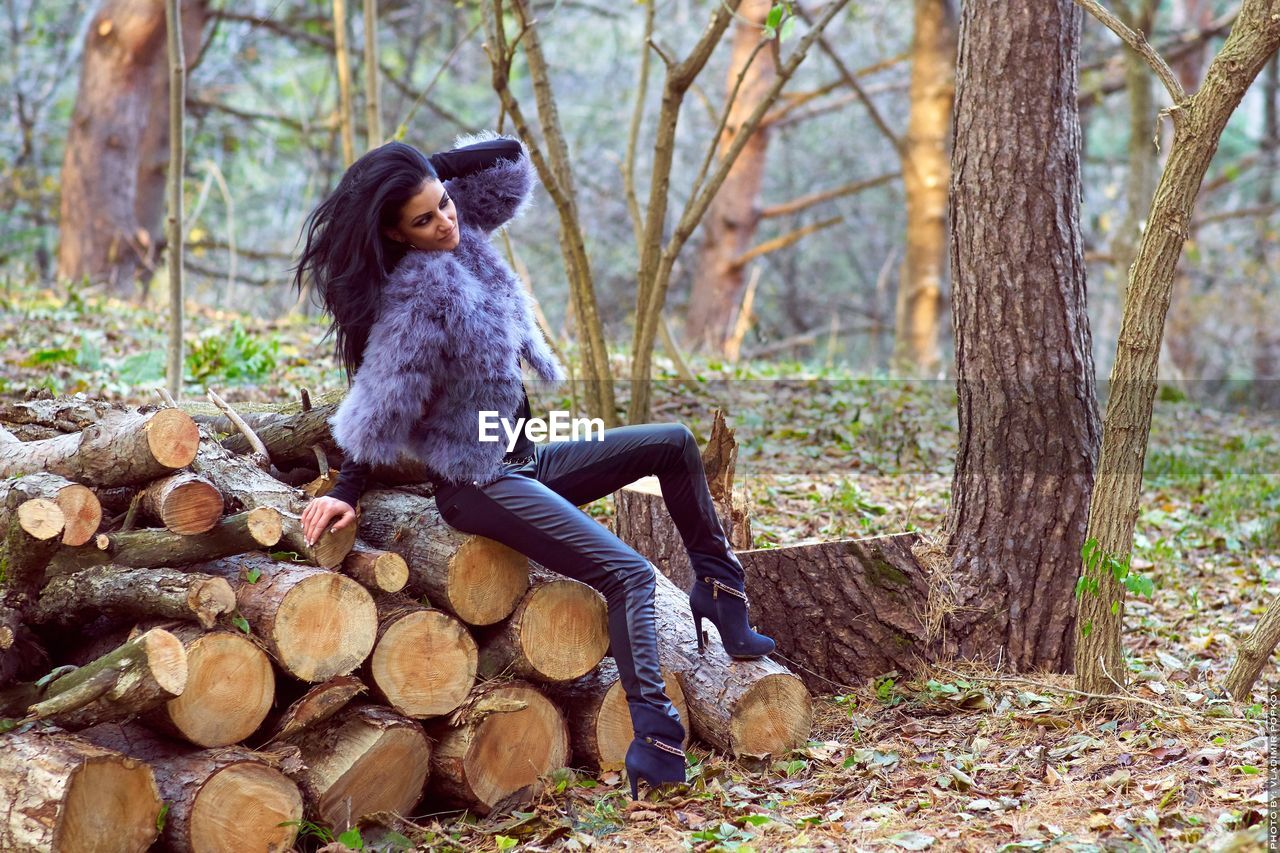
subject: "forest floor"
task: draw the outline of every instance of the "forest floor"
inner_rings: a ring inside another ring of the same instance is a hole
[[[1269,664],[1247,703],[1229,701],[1220,689],[1239,644],[1280,589],[1280,411],[1192,401],[1204,388],[1164,386],[1156,406],[1132,568],[1152,579],[1154,592],[1126,602],[1127,694],[1109,703],[1090,702],[1072,691],[1070,675],[1005,673],[960,663],[909,675],[889,673],[816,696],[813,740],[795,753],[758,766],[732,761],[693,745],[690,785],[633,804],[618,774],[564,773],[526,810],[486,819],[457,814],[415,815],[393,833],[366,832],[365,849],[397,849],[406,835],[424,850],[1043,850],[1263,850],[1266,830],[1266,696],[1280,681]],[[914,530],[938,538],[949,498],[956,434],[953,384],[850,378],[838,366],[789,363],[724,365],[703,362],[695,386],[664,380],[654,389],[654,420],[682,420],[704,440],[716,405],[724,405],[740,445],[736,482],[750,497],[755,545],[765,547]],[[142,403],[157,400],[149,389],[163,382],[163,312],[81,294],[70,299],[12,288],[0,298],[0,395],[20,395],[33,386]],[[314,393],[343,386],[318,319],[298,316],[271,324],[190,306],[187,397],[201,397],[207,384],[241,407],[294,400],[303,385]],[[536,398],[535,409],[568,408],[572,400]],[[587,509],[607,524],[610,504],[602,500]]]

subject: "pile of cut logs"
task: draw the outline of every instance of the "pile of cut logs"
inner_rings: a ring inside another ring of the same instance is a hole
[[[172,850],[289,850],[305,820],[340,831],[380,812],[408,818],[462,806],[482,815],[529,802],[557,767],[619,770],[633,730],[609,650],[604,600],[596,591],[491,540],[461,534],[441,520],[418,471],[381,469],[362,499],[359,524],[325,535],[308,548],[298,522],[306,503],[336,480],[327,420],[339,400],[308,401],[276,412],[238,414],[211,393],[222,412],[192,404],[128,408],[79,396],[0,401],[0,802],[0,850],[144,850],[158,840]],[[660,573],[656,598],[661,659],[669,692],[694,738],[731,756],[781,755],[807,741],[813,716],[804,681],[773,660],[731,661],[712,632],[706,653],[698,653],[686,593]]]

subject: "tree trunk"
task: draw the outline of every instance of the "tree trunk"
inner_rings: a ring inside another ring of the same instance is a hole
[[[4,748],[0,750],[0,800],[7,805],[0,823],[0,849],[17,853],[82,853],[112,851],[140,853],[150,848],[158,834],[157,819],[163,805],[152,771],[146,764],[95,745],[78,736],[59,731],[37,729],[4,735]]]
[[[261,850],[279,853],[292,849],[303,814],[303,801],[297,785],[262,756],[241,748],[190,751],[159,739],[137,723],[124,725],[108,724],[84,731],[81,736],[98,746],[113,750],[150,765],[160,794],[168,808],[165,814],[162,842],[167,850],[181,852]]]
[[[606,604],[603,595],[588,585],[538,567],[531,572],[530,587],[509,618],[485,637],[480,648],[479,673],[484,678],[506,675],[533,681],[568,681],[588,673],[601,662],[609,645]]]
[[[476,680],[478,653],[477,644],[463,623],[443,611],[424,607],[403,596],[379,594],[375,597],[380,619],[378,640],[367,663],[367,681],[389,705],[407,716],[422,719],[446,714],[457,708],[470,692]]]
[[[569,755],[568,729],[560,710],[533,686],[519,681],[493,682],[477,687],[459,710],[445,720],[433,722],[429,728],[437,744],[432,757],[431,791],[483,815],[502,810],[506,804],[528,802],[535,798],[551,771],[566,765]]]
[[[189,568],[228,578],[235,588],[239,611],[282,669],[294,677],[307,682],[323,681],[333,676],[351,673],[372,652],[378,625],[377,610],[370,593],[352,579],[332,571],[308,565],[278,561],[257,551],[194,565]]]
[[[1089,692],[1109,692],[1122,689],[1127,679],[1119,642],[1124,613],[1125,587],[1117,577],[1127,571],[1140,503],[1143,467],[1149,437],[1158,358],[1173,279],[1201,184],[1227,122],[1252,82],[1280,45],[1280,0],[1246,0],[1224,46],[1211,63],[1196,94],[1175,106],[1173,139],[1132,270],[1110,382],[1097,484],[1090,502],[1086,541],[1093,546],[1084,570],[1078,616],[1081,632],[1075,651],[1076,687]]]
[[[69,628],[81,625],[90,619],[104,617],[113,621],[158,617],[198,622],[204,629],[211,628],[220,617],[235,610],[237,598],[225,578],[166,568],[134,568],[106,565],[54,577],[41,591],[38,604],[31,614],[33,623]]]
[[[634,729],[627,700],[620,681],[616,663],[608,657],[593,671],[573,681],[545,684],[544,689],[564,712],[569,728],[574,766],[597,770],[622,770],[626,753],[634,737]],[[667,695],[679,713],[686,730],[686,746],[691,735],[688,710],[677,673],[664,667],[662,671]]]
[[[338,715],[289,739],[301,750],[303,767],[291,774],[301,789],[313,819],[340,831],[355,825],[364,816],[384,810],[407,816],[422,797],[434,750],[420,724],[387,708],[372,706],[360,706],[346,709]]]
[[[695,349],[704,348],[722,354],[745,286],[744,265],[737,260],[754,242],[760,217],[760,192],[767,161],[769,127],[765,123],[756,129],[734,163],[704,217],[704,239],[698,251],[683,343]],[[738,8],[725,84],[725,99],[733,99],[725,129],[718,142],[721,153],[729,147],[737,131],[769,91],[777,73],[775,53],[777,39],[761,47],[763,25],[773,5],[772,0],[744,0]]]
[[[513,549],[487,538],[466,535],[448,526],[440,517],[432,500],[389,490],[373,490],[365,493],[361,500],[363,511],[359,521],[359,535],[367,544],[397,553],[405,559],[410,572],[406,592],[414,596],[426,595],[432,603],[472,626],[495,624],[509,616],[528,588],[529,559]]]
[[[908,130],[902,141],[902,170],[907,211],[906,246],[897,299],[895,342],[895,361],[900,369],[925,377],[936,377],[940,370],[939,329],[942,306],[942,287],[946,254],[946,211],[950,174],[947,147],[955,88],[954,69],[957,37],[951,0],[915,0],[914,28]]]
[[[1079,219],[1080,175],[1076,84],[1081,14],[1070,0],[964,5],[959,49],[951,197],[953,304],[958,382],[959,444],[946,529],[954,574],[961,579],[955,608],[946,619],[945,655],[1001,662],[1011,670],[1068,669],[1072,648],[1070,600],[1079,565],[1098,438],[1098,426]]]

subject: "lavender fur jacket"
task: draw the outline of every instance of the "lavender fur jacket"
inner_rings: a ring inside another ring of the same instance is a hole
[[[493,166],[445,181],[446,190],[457,206],[460,243],[451,251],[409,250],[383,284],[380,309],[351,389],[329,422],[334,440],[350,460],[366,464],[394,464],[403,456],[418,459],[433,473],[453,482],[487,484],[499,476],[507,438],[499,427],[500,441],[479,441],[479,413],[488,409],[513,422],[524,395],[520,359],[526,360],[543,380],[558,386],[567,376],[533,319],[533,300],[488,240],[491,233],[527,209],[537,177],[522,143],[518,160],[499,159]],[[487,132],[457,139],[458,146],[499,137]]]

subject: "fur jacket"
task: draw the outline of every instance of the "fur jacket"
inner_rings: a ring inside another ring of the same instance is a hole
[[[329,420],[335,442],[348,457],[359,463],[395,465],[403,455],[419,461],[432,473],[452,482],[486,484],[499,477],[506,444],[506,433],[498,427],[499,441],[479,441],[479,412],[489,410],[515,424],[515,414],[524,397],[520,358],[525,359],[540,377],[556,388],[567,376],[535,323],[532,298],[489,241],[490,233],[527,209],[537,177],[523,144],[519,160],[499,160],[492,166],[444,182],[456,206],[460,232],[458,245],[451,251],[409,250],[382,285],[379,311],[350,391]],[[497,137],[492,132],[458,139],[457,146]]]

